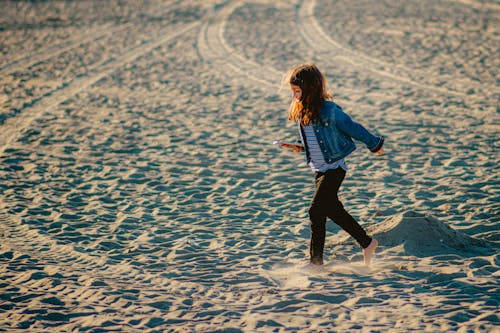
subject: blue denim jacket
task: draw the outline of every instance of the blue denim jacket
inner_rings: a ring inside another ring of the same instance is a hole
[[[312,124],[317,140],[323,153],[324,158],[327,163],[332,163],[345,157],[355,150],[356,146],[352,139],[358,140],[364,143],[372,152],[376,152],[383,146],[384,140],[383,136],[379,137],[375,136],[358,123],[352,120],[350,116],[343,112],[342,108],[332,101],[325,100],[320,110],[321,119],[317,122]],[[303,130],[299,122],[300,141],[304,143],[307,163],[311,162]]]

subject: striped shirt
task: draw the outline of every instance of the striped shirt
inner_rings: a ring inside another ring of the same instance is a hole
[[[307,143],[307,148],[310,156],[310,160],[309,165],[314,172],[325,172],[331,169],[335,169],[339,167],[347,171],[347,166],[344,159],[341,159],[330,164],[326,163],[322,152],[319,145],[315,134],[312,126],[310,125],[305,126],[301,125],[305,134],[305,138],[304,138]]]

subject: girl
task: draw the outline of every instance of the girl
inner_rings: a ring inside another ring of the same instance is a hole
[[[357,222],[344,208],[338,197],[338,191],[346,173],[347,168],[344,158],[353,152],[356,148],[352,138],[363,142],[371,152],[381,154],[383,150],[384,138],[374,136],[361,125],[355,122],[336,104],[331,99],[331,95],[327,92],[323,75],[314,64],[303,64],[290,71],[288,79],[293,95],[293,99],[289,108],[289,119],[298,123],[300,138],[300,145],[281,143],[282,147],[298,152],[305,151],[307,163],[315,173],[315,181],[316,189],[309,210],[309,216],[311,224],[310,259],[312,264],[323,265],[323,253],[325,240],[326,218],[330,218],[352,236],[363,248],[364,262],[369,265],[379,241],[368,236],[365,231]]]

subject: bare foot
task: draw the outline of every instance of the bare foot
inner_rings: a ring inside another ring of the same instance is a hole
[[[363,248],[364,262],[366,266],[369,266],[372,258],[375,251],[378,246],[378,242],[376,239],[372,239],[372,240],[368,247],[364,249]]]
[[[321,258],[311,258],[310,263],[314,265],[319,265],[317,266],[323,265],[323,259]]]

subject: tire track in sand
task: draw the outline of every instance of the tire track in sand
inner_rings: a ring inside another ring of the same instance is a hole
[[[436,86],[431,84],[419,83],[420,79],[411,77],[410,74],[416,71],[401,65],[394,65],[358,52],[346,47],[329,37],[321,27],[315,16],[314,10],[316,6],[316,0],[302,0],[297,7],[296,13],[296,17],[300,33],[307,43],[320,53],[326,53],[336,59],[347,63],[355,67],[362,68],[380,76],[407,84],[424,90],[428,90],[447,95],[471,98],[474,95],[469,95],[465,93]],[[419,78],[425,78],[426,75],[417,73]]]
[[[0,253],[6,250],[11,253],[13,259],[9,259],[9,265],[21,267],[26,264],[32,269],[26,270],[10,270],[4,276],[0,277],[0,282],[6,282],[12,287],[18,287],[25,296],[41,294],[52,295],[64,303],[73,304],[77,302],[81,308],[90,305],[94,306],[98,305],[107,307],[118,305],[123,301],[122,297],[113,297],[118,289],[126,295],[128,290],[136,298],[139,291],[143,300],[138,299],[130,305],[134,307],[148,305],[150,300],[158,297],[158,292],[163,290],[165,294],[183,296],[182,292],[178,291],[177,283],[163,276],[161,272],[153,272],[136,267],[123,260],[116,264],[107,262],[108,258],[104,253],[91,255],[78,251],[72,244],[62,244],[48,236],[6,216],[0,215],[0,236],[4,240],[0,247]],[[199,284],[191,281],[183,281],[182,285],[199,288]],[[3,300],[0,304],[8,304],[11,300]]]
[[[243,4],[241,1],[236,1],[226,5],[222,8],[214,10],[213,16],[206,22],[203,25],[197,40],[197,46],[201,59],[211,64],[222,73],[227,73],[226,69],[231,70],[231,76],[235,78],[242,78],[247,80],[251,80],[267,89],[279,89],[283,73],[274,68],[256,63],[245,57],[239,54],[225,42],[224,33],[229,17],[237,8]]]
[[[500,9],[500,5],[492,3],[481,3],[476,1],[470,0],[444,0],[446,1],[456,3],[460,3],[464,5],[466,5],[475,9],[482,10],[494,10],[499,11]]]
[[[11,244],[7,247],[15,251],[27,254],[31,257],[38,258],[42,258],[45,263],[54,265],[54,264],[66,266],[67,265],[72,267],[72,269],[85,267],[91,271],[104,268],[105,262],[105,257],[101,255],[95,256],[76,251],[71,245],[65,245],[61,244],[49,237],[41,234],[38,230],[30,228],[25,223],[23,226],[22,221],[15,221],[11,218],[7,216],[0,216],[0,229],[4,244],[1,245]],[[31,241],[15,241],[21,239],[29,240]],[[50,251],[42,250],[47,247],[50,248]],[[0,201],[0,207],[4,206]],[[78,255],[73,254],[78,252]]]
[[[50,46],[36,52],[36,54],[31,56],[22,56],[18,57],[9,63],[0,68],[0,75],[6,75],[21,69],[26,69],[30,66],[36,63],[41,62],[47,59],[52,58],[59,54],[72,49],[80,45],[91,42],[97,41],[107,35],[117,33],[132,26],[132,23],[130,23],[114,27],[110,24],[106,24],[92,31],[86,31],[74,37],[67,41]]]
[[[52,45],[47,46],[40,50],[37,50],[35,54],[26,56],[22,55],[15,57],[8,63],[0,67],[0,75],[5,75],[21,69],[25,69],[34,64],[56,56],[59,54],[77,47],[84,44],[97,41],[106,36],[120,32],[133,26],[133,23],[127,23],[116,26],[113,26],[113,23],[107,23],[91,30],[87,30],[79,34],[74,36],[68,40]],[[176,7],[169,6],[165,11],[163,5],[157,6],[152,12],[162,15],[178,8],[178,3]]]
[[[195,28],[200,25],[200,22],[194,22],[182,28],[171,31],[171,29],[164,30],[158,37],[135,48],[112,61],[90,69],[89,71],[94,73],[94,75],[78,78],[56,90],[42,97],[38,100],[33,105],[23,109],[19,116],[13,118],[9,118],[1,127],[0,138],[0,156],[2,156],[6,148],[13,144],[23,133],[25,129],[29,128],[30,124],[44,112],[51,110],[74,95],[90,86],[120,68],[125,64],[129,63],[157,47],[170,41]]]
[[[119,264],[121,265],[106,264],[106,253],[96,253],[91,255],[77,250],[71,245],[63,244],[42,233],[7,216],[0,216],[0,230],[3,238],[7,239],[6,244],[10,243],[9,248],[39,259],[44,262],[48,262],[64,271],[69,275],[83,272],[87,276],[96,276],[106,280],[108,284],[129,284],[144,277],[144,272],[129,265]],[[174,31],[170,29],[162,31],[158,38],[152,40],[131,50],[115,60],[96,67],[92,69],[93,75],[76,79],[48,96],[43,98],[32,106],[24,109],[18,117],[8,119],[3,125],[0,134],[0,156],[2,156],[5,150],[21,137],[25,130],[29,128],[31,123],[38,118],[45,112],[52,110],[66,100],[112,73],[128,63],[162,45],[180,37],[185,33],[199,26],[200,22],[194,22]],[[4,208],[5,204],[0,200],[0,208]]]
[[[106,263],[106,253],[100,253],[88,254],[77,250],[70,244],[63,244],[57,241],[35,229],[31,228],[20,220],[15,221],[11,217],[3,215],[0,219],[0,233],[12,250],[27,254],[32,257],[51,264],[69,275],[82,272],[89,277],[95,276],[104,279],[106,283],[115,285],[129,284],[135,281],[146,280],[142,271],[129,265],[120,264],[116,265]],[[17,118],[11,118],[5,122],[0,133],[0,155],[19,138],[32,122],[41,116],[43,112],[50,111],[66,100],[112,73],[128,63],[162,45],[180,37],[185,33],[199,26],[201,22],[194,22],[174,31],[171,28],[163,31],[158,37],[133,49],[111,62],[92,68],[93,75],[76,79],[48,96],[43,98],[34,105],[23,110]],[[0,208],[6,208],[4,203],[0,199]]]

